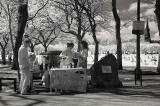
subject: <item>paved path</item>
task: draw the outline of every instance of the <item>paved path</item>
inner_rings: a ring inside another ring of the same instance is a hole
[[[107,89],[109,90],[96,89],[83,94],[70,94],[60,95],[56,95],[53,93],[51,94],[46,92],[42,92],[38,94],[34,95],[25,95],[16,94],[12,92],[6,93],[0,93],[0,106],[160,106],[160,83],[158,80],[160,79],[158,76],[154,78],[156,79],[152,81],[147,81],[147,80],[143,83],[143,87],[138,86],[134,86],[134,83],[129,81],[124,83],[125,86],[123,88],[117,89]],[[153,77],[154,76],[150,76],[148,77],[144,78],[146,79],[153,78]]]
[[[82,94],[68,95],[64,95],[56,96],[55,94],[43,93],[36,95],[31,95],[23,96],[12,93],[0,93],[0,106],[160,106],[160,98],[159,98],[155,96],[139,94],[126,94],[128,93],[121,95],[123,94],[116,94],[108,92],[100,92],[98,93],[90,93]]]
[[[134,78],[133,74],[129,74],[125,73],[126,74],[119,74],[120,78],[123,83],[124,87],[119,89],[114,89],[102,90],[98,89],[87,92],[89,93],[81,94],[72,94],[60,95],[58,96],[53,93],[51,94],[46,92],[42,92],[36,95],[27,95],[23,96],[19,94],[15,94],[15,93],[11,91],[9,92],[4,92],[4,91],[0,93],[0,106],[160,106],[160,75],[155,75],[143,76],[143,85],[142,87],[134,85]]]

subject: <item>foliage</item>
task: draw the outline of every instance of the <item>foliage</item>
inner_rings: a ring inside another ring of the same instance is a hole
[[[12,49],[14,48],[15,34],[16,36],[17,26],[17,8],[16,1],[14,0],[1,0],[0,2],[2,9],[1,18],[3,21],[2,23],[6,26],[2,26],[3,30],[3,32],[5,32],[9,34],[10,35],[10,39],[12,47]]]

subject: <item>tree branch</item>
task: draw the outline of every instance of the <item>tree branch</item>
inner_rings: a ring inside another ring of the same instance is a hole
[[[0,41],[0,45],[2,49],[4,48],[2,43]]]
[[[47,46],[48,47],[58,36],[55,36],[53,39],[52,37]]]
[[[51,31],[46,40],[47,43],[48,41],[50,38],[50,37],[55,29],[51,30]]]
[[[3,8],[6,14],[8,15],[8,12],[4,5],[3,6],[2,2],[0,2],[1,8]]]
[[[28,21],[33,19],[34,18],[35,18],[39,11],[40,11],[48,4],[49,0],[47,0],[47,1],[42,7],[38,9],[34,16],[33,16],[29,18],[28,17]]]
[[[42,43],[40,39],[35,37],[31,37],[40,43]]]

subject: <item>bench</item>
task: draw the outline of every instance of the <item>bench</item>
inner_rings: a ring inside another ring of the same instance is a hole
[[[17,79],[15,78],[0,78],[0,92],[2,89],[2,80],[13,80],[14,82],[14,90],[16,93],[17,88],[16,83],[17,83]]]

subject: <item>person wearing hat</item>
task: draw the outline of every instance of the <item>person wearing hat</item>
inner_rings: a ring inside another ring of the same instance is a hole
[[[30,71],[30,65],[28,53],[28,48],[30,44],[30,40],[28,39],[24,39],[23,44],[19,49],[18,54],[18,58],[19,66],[21,74],[21,78],[19,88],[21,94],[24,95],[29,93],[28,91],[30,84],[32,75]]]

